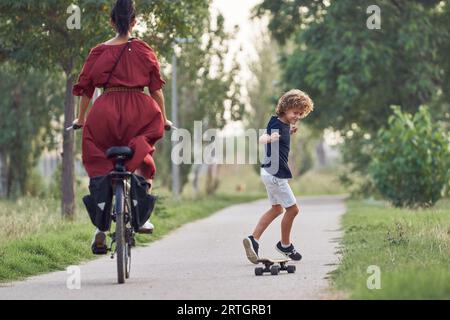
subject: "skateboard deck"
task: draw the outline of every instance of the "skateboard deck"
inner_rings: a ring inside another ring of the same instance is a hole
[[[289,273],[295,273],[296,269],[296,265],[287,265],[287,263],[292,260],[290,259],[274,259],[262,258],[257,260],[257,263],[260,263],[264,265],[264,267],[256,267],[255,270],[255,275],[259,276],[264,274],[265,273],[270,273],[273,275],[278,275],[280,271],[286,271]]]

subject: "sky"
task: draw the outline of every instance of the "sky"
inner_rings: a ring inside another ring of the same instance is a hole
[[[228,31],[232,31],[235,25],[239,25],[240,29],[236,40],[231,44],[232,52],[237,50],[241,45],[242,49],[242,53],[237,56],[241,66],[241,75],[244,84],[251,78],[251,74],[248,68],[247,63],[257,58],[253,44],[260,29],[265,29],[267,25],[267,21],[258,23],[250,19],[251,9],[263,1],[261,0],[212,0],[212,10],[218,10],[225,16],[225,25]],[[231,122],[224,128],[223,132],[224,136],[242,135],[244,132],[244,128],[241,122]],[[328,145],[334,145],[342,143],[342,137],[336,132],[329,130],[324,132],[324,136],[325,140]]]
[[[252,8],[263,1],[261,0],[213,0],[212,3],[211,9],[214,15],[219,10],[225,18],[225,27],[227,31],[233,31],[235,26],[239,25],[239,31],[235,40],[230,43],[230,51],[229,60],[233,57],[235,52],[239,51],[239,47],[243,50],[236,56],[241,67],[240,77],[242,78],[242,82],[245,83],[250,79],[251,75],[248,67],[248,63],[255,58],[255,51],[253,43],[261,25],[250,19]],[[224,135],[231,135],[238,134],[243,132],[243,125],[239,122],[232,122],[224,128]]]
[[[261,0],[213,0],[212,5],[212,10],[218,10],[225,16],[225,25],[228,31],[232,31],[237,24],[240,28],[240,31],[237,37],[237,43],[243,46],[243,51],[252,51],[253,47],[251,44],[255,25],[250,18],[252,8],[263,1]]]
[[[247,64],[248,60],[255,59],[255,51],[253,43],[258,32],[265,25],[255,21],[250,18],[252,9],[258,4],[262,2],[262,0],[213,0],[212,3],[211,9],[214,15],[219,10],[225,18],[225,26],[226,30],[232,32],[235,26],[239,26],[239,31],[235,39],[230,45],[232,54],[242,47],[242,52],[237,56],[244,73],[248,73]]]

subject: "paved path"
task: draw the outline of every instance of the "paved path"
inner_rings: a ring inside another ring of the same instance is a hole
[[[118,285],[116,281],[116,261],[106,257],[81,265],[81,290],[69,290],[66,284],[69,274],[64,271],[31,278],[26,281],[1,285],[0,290],[0,299],[208,299],[326,299],[328,286],[327,273],[336,268],[338,239],[341,235],[340,228],[340,219],[345,211],[343,197],[316,197],[314,198],[299,198],[301,212],[294,223],[292,235],[293,241],[303,256],[303,261],[296,263],[298,271],[294,274],[281,273],[277,276],[266,275],[258,278],[254,274],[254,265],[247,261],[242,244],[242,238],[250,233],[260,216],[269,206],[268,200],[264,200],[228,207],[203,220],[188,224],[146,247],[133,250],[132,276],[125,285]],[[261,256],[279,257],[274,247],[279,238],[281,218],[277,218],[261,239]]]

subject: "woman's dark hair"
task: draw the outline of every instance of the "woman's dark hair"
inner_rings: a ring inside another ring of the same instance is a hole
[[[133,0],[117,0],[115,5],[111,12],[111,18],[112,22],[116,25],[117,30],[120,35],[125,35],[128,33],[131,22],[135,19],[136,14]]]

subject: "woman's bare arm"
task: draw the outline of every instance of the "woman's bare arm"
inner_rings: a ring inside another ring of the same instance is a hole
[[[165,101],[163,92],[161,89],[151,93],[151,95],[160,107],[165,123],[167,121],[167,117],[165,107]]]
[[[92,99],[86,96],[82,96],[79,106],[79,114],[77,120],[74,121],[78,124],[81,125],[85,124],[84,123],[86,118],[86,114],[91,100]]]

